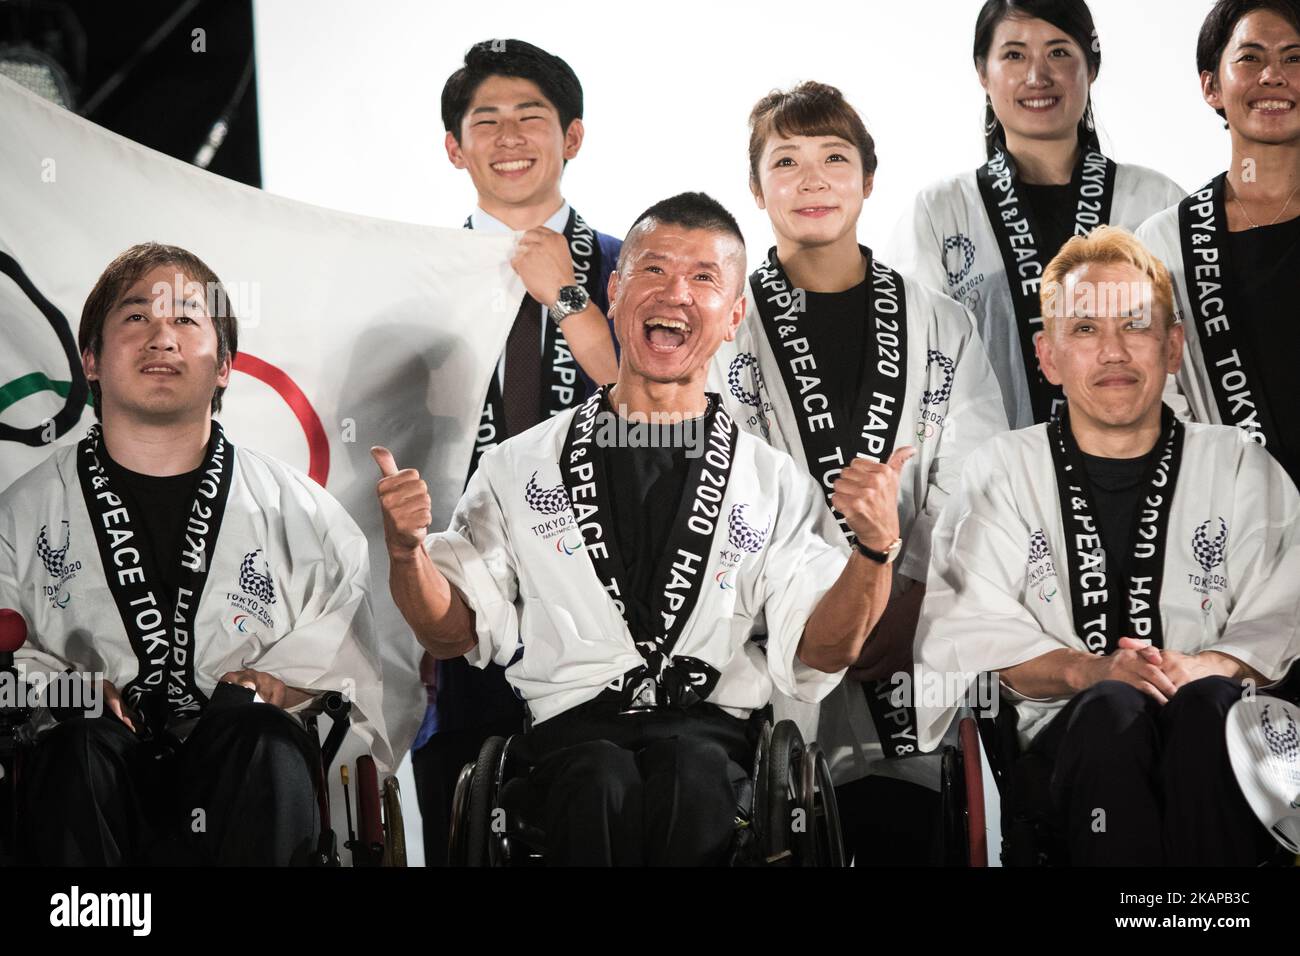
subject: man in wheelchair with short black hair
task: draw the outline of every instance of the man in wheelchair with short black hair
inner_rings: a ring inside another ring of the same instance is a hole
[[[273,865],[309,862],[318,848],[321,760],[298,716],[323,692],[349,690],[353,723],[381,765],[393,766],[380,706],[381,675],[370,607],[367,541],[342,507],[313,480],[268,456],[234,445],[215,420],[237,351],[237,324],[224,288],[210,268],[184,249],[147,242],[127,250],[107,267],[86,300],[78,333],[84,369],[100,420],[78,444],[58,449],[0,495],[0,609],[6,609],[4,650],[26,634],[4,679],[50,685],[41,707],[4,710],[4,802],[17,799],[22,859],[45,865],[106,865],[155,863]],[[69,396],[78,417],[88,389],[81,382]]]
[[[820,490],[789,457],[739,430],[704,387],[710,359],[722,339],[731,339],[746,310],[744,242],[733,218],[709,196],[685,193],[649,208],[631,228],[609,287],[612,319],[621,348],[619,379],[580,407],[505,442],[483,457],[445,533],[426,536],[431,501],[416,471],[399,471],[387,450],[376,449],[393,597],[423,646],[440,658],[465,655],[481,666],[495,659],[528,706],[532,725],[519,744],[533,768],[528,782],[548,864],[723,864],[733,841],[737,805],[735,787],[751,772],[758,719],[774,688],[812,703],[827,694],[858,655],[889,596],[888,552],[897,540],[897,473],[905,456],[885,464],[861,459],[844,468],[835,483],[834,504],[866,547],[881,552],[881,562],[849,551]]]

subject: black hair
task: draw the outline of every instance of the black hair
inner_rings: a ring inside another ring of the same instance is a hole
[[[659,225],[674,225],[684,228],[721,232],[735,239],[741,248],[741,273],[743,282],[744,262],[744,237],[736,220],[724,206],[707,194],[700,192],[685,192],[655,203],[637,217],[626,235],[619,258],[618,266],[621,273],[627,252],[632,248],[634,235],[642,224],[650,221]]]
[[[463,65],[448,78],[442,91],[441,110],[444,126],[459,142],[462,120],[476,91],[485,80],[492,76],[518,77],[533,82],[556,108],[562,130],[567,131],[573,120],[583,116],[583,91],[577,75],[563,59],[525,41],[513,39],[479,41],[466,52]]]
[[[743,245],[745,240],[736,220],[724,206],[707,194],[700,192],[685,192],[657,202],[639,215],[629,230],[628,236],[643,222],[652,219],[659,224],[680,226],[684,228],[720,231],[732,236]]]
[[[1280,15],[1300,32],[1300,2],[1296,0],[1219,0],[1207,15],[1199,34],[1196,54],[1198,74],[1210,73],[1217,77],[1222,56],[1240,20],[1251,13],[1262,10],[1271,11]],[[1218,109],[1219,116],[1226,119],[1225,110]]]
[[[978,16],[975,29],[973,54],[976,66],[983,72],[986,66],[996,29],[1004,20],[1011,18],[1043,20],[1067,34],[1084,52],[1091,77],[1095,79],[1100,70],[1102,58],[1092,13],[1084,0],[986,0]],[[987,155],[990,159],[999,151],[1006,152],[1005,132],[990,103],[986,105],[984,125]],[[1094,148],[1098,147],[1090,98],[1079,128],[1079,143]]]

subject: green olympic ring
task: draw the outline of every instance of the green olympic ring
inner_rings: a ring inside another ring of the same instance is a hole
[[[67,399],[74,383],[67,381],[52,380],[42,372],[33,372],[13,380],[0,387],[0,414],[19,401],[31,395],[46,391],[52,392]],[[88,394],[86,400],[87,406],[93,406],[93,396]]]
[[[54,440],[72,430],[80,421],[90,395],[89,386],[82,372],[77,342],[65,317],[33,284],[16,260],[8,254],[0,252],[0,274],[7,276],[39,311],[58,339],[70,371],[70,381],[62,384],[67,390],[60,393],[65,399],[64,407],[50,419],[54,426]],[[48,389],[58,392],[58,382],[51,381],[40,372],[23,376],[5,386],[1,393],[9,399],[0,409],[32,393]],[[41,447],[51,443],[44,424],[23,429],[0,423],[0,441],[15,441],[34,447]]]

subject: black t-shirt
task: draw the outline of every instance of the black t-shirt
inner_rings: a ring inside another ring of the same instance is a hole
[[[835,293],[806,292],[806,311],[801,323],[817,362],[818,371],[838,428],[849,429],[857,410],[854,406],[863,381],[866,338],[868,279],[846,291]]]
[[[115,487],[127,505],[133,520],[139,522],[141,533],[148,548],[149,560],[168,592],[174,595],[179,586],[181,566],[179,558],[185,528],[203,466],[183,474],[172,476],[149,476],[125,469],[110,457],[105,446],[100,446],[103,463]]]
[[[1106,556],[1106,569],[1110,582],[1122,582],[1127,575],[1139,505],[1144,490],[1143,480],[1163,446],[1160,442],[1147,455],[1134,459],[1113,459],[1081,454],[1088,480]]]
[[[1020,188],[1027,204],[1032,211],[1040,244],[1040,257],[1044,266],[1057,254],[1062,246],[1073,236],[1077,209],[1072,202],[1072,185],[1044,185],[1020,183]]]
[[[1257,386],[1263,393],[1279,435],[1280,447],[1270,449],[1292,478],[1300,484],[1300,417],[1294,413],[1300,396],[1295,367],[1296,356],[1300,355],[1300,234],[1300,217],[1291,221],[1229,234],[1228,246],[1244,319],[1239,324],[1244,346],[1252,357],[1260,380]]]
[[[625,597],[631,633],[638,640],[657,631],[651,619],[655,575],[666,549],[670,532],[683,501],[688,464],[683,435],[703,436],[698,426],[645,426],[645,435],[655,434],[654,443],[646,447],[614,446],[602,448],[609,490],[614,536],[624,567],[624,582],[629,592]]]

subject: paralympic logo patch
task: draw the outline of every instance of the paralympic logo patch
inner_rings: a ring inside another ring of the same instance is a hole
[[[1201,603],[1202,612],[1207,616],[1212,605],[1209,600],[1212,592],[1220,592],[1226,589],[1228,579],[1225,570],[1218,570],[1225,564],[1229,530],[1228,524],[1222,516],[1203,521],[1196,529],[1192,537],[1192,552],[1201,572],[1188,571],[1188,584],[1205,599]]]
[[[770,423],[769,414],[772,410],[771,403],[763,400],[764,381],[757,356],[752,353],[741,353],[731,360],[728,371],[728,388],[733,397],[743,405],[756,409],[752,415],[747,413],[746,424],[752,428],[757,427],[764,438],[770,435]],[[749,375],[753,390],[746,388],[743,376]]]
[[[1036,590],[1039,601],[1050,605],[1059,592],[1059,586],[1048,540],[1044,529],[1039,528],[1032,533],[1029,540],[1027,559],[1028,587]]]
[[[260,548],[246,554],[241,565],[239,579],[240,587],[243,592],[267,605],[274,605],[276,601],[275,587],[270,574],[269,564],[264,559],[261,563],[266,569],[265,573],[259,572],[256,566],[256,557],[264,552]]]
[[[48,533],[48,525],[43,525],[38,533],[36,545],[37,553],[54,583],[43,586],[43,592],[52,608],[66,608],[70,602],[71,595],[66,589],[66,584],[75,577],[82,566],[81,561],[68,561],[67,556],[71,543],[69,522],[65,520],[61,522],[63,545],[55,548],[50,541]]]
[[[954,287],[960,284],[969,274],[975,262],[975,247],[973,242],[964,234],[956,234],[945,238],[943,252],[943,262],[949,285]]]

